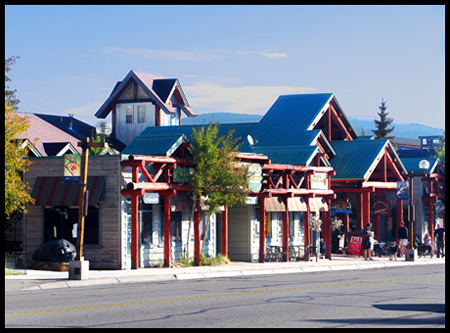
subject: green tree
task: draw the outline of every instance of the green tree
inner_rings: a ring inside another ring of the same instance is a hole
[[[244,204],[247,191],[247,180],[246,178],[247,168],[243,167],[237,167],[235,154],[238,153],[239,146],[237,143],[239,138],[233,138],[234,130],[230,130],[226,136],[218,137],[219,129],[219,124],[214,125],[210,124],[206,129],[205,126],[197,128],[193,128],[191,139],[191,152],[195,165],[194,171],[190,176],[188,182],[192,190],[194,203],[201,199],[202,204],[206,207],[207,222],[205,226],[203,240],[200,253],[202,254],[204,246],[206,235],[210,222],[210,217],[214,214],[219,212],[219,207],[224,206],[231,207],[238,203]]]
[[[18,108],[19,101],[16,98],[15,91],[10,90],[7,84],[10,80],[6,74],[11,70],[11,66],[18,57],[13,57],[5,60],[5,213],[8,217],[15,211],[21,209],[26,213],[24,206],[27,202],[33,203],[34,201],[28,192],[29,186],[22,181],[23,172],[27,171],[27,168],[30,163],[26,158],[27,154],[27,148],[22,148],[22,140],[18,139],[21,135],[27,129],[29,125],[27,117],[21,117],[15,112]]]
[[[389,113],[385,111],[387,108],[386,103],[387,102],[382,99],[381,106],[379,106],[380,112],[378,112],[379,120],[374,120],[375,126],[376,126],[376,130],[371,130],[374,134],[376,139],[389,139],[392,141],[394,138],[394,136],[389,136],[390,133],[392,133],[395,127],[387,128],[392,124],[393,120],[393,119],[387,117]]]
[[[435,156],[439,158],[440,163],[445,164],[445,131],[444,134],[442,138],[443,139],[439,141],[439,147],[435,150],[436,154]]]

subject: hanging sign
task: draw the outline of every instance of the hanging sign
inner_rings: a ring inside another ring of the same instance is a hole
[[[79,183],[80,179],[81,171],[81,156],[76,154],[68,154],[64,155],[64,172],[63,174],[64,178],[63,182],[66,183]]]
[[[352,236],[350,240],[350,246],[349,244],[348,254],[356,255],[360,255],[361,251],[362,241],[362,237]]]
[[[158,204],[159,202],[159,193],[144,193],[143,200],[145,204]]]
[[[251,164],[248,168],[247,174],[248,188],[251,192],[256,192],[260,191],[262,183],[262,169],[260,165],[258,164]]]
[[[397,181],[397,200],[409,200],[409,181]]]

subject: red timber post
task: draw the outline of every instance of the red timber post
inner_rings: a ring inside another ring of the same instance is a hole
[[[363,220],[362,229],[364,229],[366,224],[370,222],[370,193],[369,191],[365,191],[364,193],[363,191],[363,207],[364,205],[363,212]]]
[[[397,200],[396,203],[396,240],[398,240],[398,230],[400,226],[400,222],[404,221],[403,220],[403,200]]]
[[[285,206],[285,211],[282,212],[282,243],[283,261],[288,262],[289,262],[289,217],[288,200],[288,196],[285,196],[283,199]]]
[[[259,242],[259,262],[265,263],[265,246],[266,248],[265,237],[266,232],[265,225],[266,227],[265,221],[265,217],[266,213],[265,208],[265,196],[260,196],[259,199],[259,221],[260,225]]]
[[[228,257],[228,208],[229,207],[225,206],[223,211],[221,211],[221,254],[226,257]]]
[[[170,196],[165,194],[164,199],[164,266],[167,267],[171,267],[171,244],[170,217]]]
[[[374,231],[375,237],[379,242],[380,240],[380,215],[376,214],[374,214]]]
[[[327,196],[326,198],[326,202],[328,207],[328,211],[324,212],[325,213],[324,222],[325,239],[324,238],[326,254],[329,260],[331,260],[331,249],[332,245],[331,236],[331,197]]]
[[[359,192],[356,194],[357,200],[357,217],[356,230],[357,232],[361,232],[363,228],[362,226],[363,224],[363,193]]]
[[[194,264],[195,266],[199,266],[201,262],[201,257],[200,250],[201,252],[200,235],[200,228],[201,212],[201,208],[200,201],[198,198],[196,205],[196,209],[194,212]]]
[[[133,193],[131,196],[131,263],[131,269],[135,269],[139,268],[139,228],[138,213],[139,205],[138,200],[139,196]],[[138,170],[137,166],[132,166],[132,182],[134,183],[138,182]]]
[[[309,261],[310,259],[310,253],[309,248],[311,244],[310,235],[310,207],[309,200],[310,196],[305,196],[306,200],[307,210],[305,215],[304,216],[304,242],[305,250],[304,248],[305,261]]]

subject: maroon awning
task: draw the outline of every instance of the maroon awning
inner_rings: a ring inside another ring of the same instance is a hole
[[[63,183],[64,177],[50,177],[44,176],[42,177],[37,177],[35,181],[31,195],[35,200],[35,206],[42,206],[49,205],[54,206],[78,206],[80,185],[78,183],[72,184],[67,184]],[[106,179],[106,176],[88,176],[87,185],[87,189],[89,192],[88,201],[88,205],[96,206],[100,200],[100,197],[102,193]]]

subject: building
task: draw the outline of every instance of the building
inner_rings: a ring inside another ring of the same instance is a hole
[[[142,267],[169,266],[185,257],[194,257],[198,264],[200,260],[201,239],[205,236],[204,254],[211,256],[221,252],[232,260],[257,261],[263,262],[274,259],[308,258],[312,251],[316,251],[321,237],[324,241],[327,258],[331,260],[338,233],[360,235],[365,222],[374,221],[376,237],[381,241],[393,239],[399,222],[403,220],[403,202],[391,197],[396,194],[397,182],[407,180],[408,172],[389,141],[359,136],[346,116],[335,95],[331,93],[288,95],[280,96],[258,123],[220,124],[219,137],[233,130],[241,145],[238,161],[253,171],[249,175],[255,185],[249,191],[246,205],[223,207],[221,213],[213,217],[207,230],[201,202],[193,202],[184,177],[195,165],[189,150],[192,126],[181,125],[181,113],[193,118],[197,115],[189,104],[177,79],[167,79],[155,75],[130,71],[123,80],[118,82],[105,102],[95,114],[100,119],[112,114],[113,138],[125,146],[119,155],[89,158],[89,206],[84,255],[93,268],[129,269]],[[25,176],[37,201],[25,219],[25,249],[29,261],[33,250],[45,241],[62,235],[72,241],[77,207],[77,188],[62,183],[63,157],[32,158],[34,163]],[[336,220],[343,220],[342,230],[334,230]],[[312,229],[321,221],[321,233]]]

